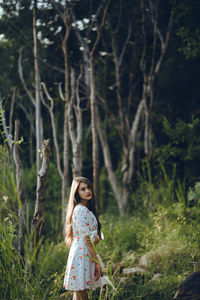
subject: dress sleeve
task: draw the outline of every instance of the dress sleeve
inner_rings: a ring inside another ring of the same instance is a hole
[[[86,236],[90,234],[90,223],[89,212],[87,208],[85,207],[79,207],[74,211],[73,216],[73,220],[74,226],[76,230],[75,235],[76,233],[81,237],[82,237]]]

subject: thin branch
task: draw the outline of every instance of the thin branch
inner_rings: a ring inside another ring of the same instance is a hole
[[[97,32],[97,36],[95,42],[91,51],[90,52],[90,58],[92,58],[95,50],[97,46],[101,36],[101,31],[104,25],[106,16],[107,14],[108,8],[111,0],[108,0],[108,1],[104,10],[103,15],[102,21],[100,27]]]
[[[137,109],[134,120],[133,121],[131,130],[130,135],[130,139],[129,137],[130,143],[134,143],[136,138],[136,135],[137,131],[140,118],[142,110],[143,109],[145,104],[145,100],[143,99],[142,99],[139,104],[137,108]]]
[[[167,48],[169,40],[171,29],[173,21],[173,17],[174,13],[173,8],[170,13],[170,15],[168,25],[167,32],[166,32],[164,45],[161,44],[161,50],[162,48],[161,54],[156,64],[154,72],[155,75],[154,76],[157,74],[160,68],[161,63]]]
[[[23,76],[22,60],[22,52],[23,48],[24,47],[20,48],[19,53],[18,66],[18,70],[20,78],[20,79],[25,90],[30,99],[32,104],[33,104],[34,107],[36,107],[36,105],[35,100],[27,86]]]
[[[12,131],[13,123],[12,125],[13,119],[14,105],[16,97],[16,87],[13,88],[13,93],[12,97],[10,110],[9,121],[9,134],[12,135]]]
[[[50,95],[48,91],[45,83],[43,82],[42,81],[41,86],[43,89],[47,98],[50,102],[50,106],[44,101],[43,94],[41,98],[42,100],[42,102],[48,110],[50,115],[52,128],[53,140],[56,151],[57,168],[60,176],[61,178],[63,177],[63,173],[61,168],[60,153],[58,143],[56,128],[55,124],[55,120],[53,111],[54,103],[53,99]]]
[[[22,109],[26,116],[28,121],[29,121],[31,129],[32,132],[34,136],[36,136],[36,132],[33,124],[31,114],[28,112],[26,107],[20,102],[16,101],[17,105]]]
[[[97,19],[97,18],[101,11],[103,7],[104,3],[106,3],[106,0],[103,0],[101,4],[99,5],[95,14],[95,16],[91,22],[90,26],[89,26],[88,30],[87,34],[88,32],[88,37],[90,33],[93,28],[94,25]]]
[[[127,37],[124,44],[122,49],[121,54],[118,61],[119,66],[120,68],[123,60],[123,59],[126,49],[127,46],[129,42],[131,36],[132,28],[131,23],[130,21],[129,25]]]
[[[62,86],[61,88],[62,83],[60,83],[62,82],[58,83],[58,89],[59,95],[61,99],[61,100],[65,101],[65,98],[62,91]]]
[[[49,106],[50,110],[53,110],[54,105],[54,101],[52,97],[50,95],[48,91],[45,83],[43,82],[41,82],[41,87],[43,88],[47,98],[50,102],[50,108]],[[44,100],[44,98],[43,96],[42,101],[46,108],[47,107],[48,109],[48,106]]]

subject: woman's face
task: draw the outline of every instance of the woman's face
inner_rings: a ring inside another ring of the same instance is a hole
[[[91,187],[87,184],[83,182],[82,181],[79,185],[78,190],[79,197],[83,200],[91,200],[92,198],[92,192]]]

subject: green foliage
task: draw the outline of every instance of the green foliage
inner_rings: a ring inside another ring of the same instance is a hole
[[[188,274],[198,269],[198,263],[200,258],[199,251],[200,238],[198,233],[200,229],[199,220],[194,212],[197,206],[190,207],[185,198],[185,186],[168,177],[163,167],[163,180],[156,184],[151,183],[151,170],[147,166],[148,172],[144,172],[141,182],[141,188],[135,197],[140,201],[141,207],[137,206],[125,219],[109,213],[100,215],[102,229],[105,238],[97,247],[100,256],[106,266],[102,269],[103,275],[110,280],[115,289],[110,284],[94,291],[90,291],[89,299],[145,299],[149,300],[160,299],[171,299],[180,283]],[[30,293],[36,299],[55,299],[65,292],[62,287],[68,252],[67,248],[64,243],[54,244],[51,236],[38,244],[39,250],[37,259],[29,250],[30,235],[26,237],[24,265],[17,252],[16,243],[16,210],[6,210],[8,198],[4,196],[1,208],[1,233],[0,262],[1,290],[3,289],[2,299],[28,299]],[[130,275],[122,274],[123,269],[138,266],[140,257],[144,254],[148,257],[147,273],[143,274],[137,273]],[[199,182],[194,186],[195,199],[199,199]],[[71,299],[70,293],[66,292],[65,299]],[[28,271],[30,266],[34,267],[34,274]],[[154,275],[160,273],[158,279],[153,279]]]
[[[19,296],[20,293],[23,288],[25,289],[25,285],[18,284],[22,281],[23,275],[20,259],[16,250],[13,245],[16,241],[15,227],[9,217],[5,217],[2,221],[2,217],[1,215],[0,232],[1,230],[0,241],[0,281],[1,299],[14,299]],[[18,289],[15,288],[19,285]]]
[[[185,178],[187,186],[191,184],[198,179],[199,174],[198,169],[199,171],[198,164],[199,164],[200,138],[199,132],[200,120],[198,119],[192,119],[191,122],[185,122],[181,120],[177,120],[175,124],[171,124],[165,117],[163,123],[163,134],[165,138],[165,142],[160,147],[155,150],[154,157],[158,163],[164,165],[167,171],[170,172],[174,164],[176,167],[176,177],[182,180]]]
[[[193,201],[194,200],[198,202],[199,205],[200,195],[200,182],[196,182],[198,183],[195,183],[194,189],[190,189],[188,195],[188,199],[189,201]]]
[[[175,23],[177,32],[177,36],[181,38],[181,43],[179,47],[179,51],[184,53],[185,57],[188,59],[193,59],[197,57],[199,57],[200,36],[199,15],[200,10],[199,1],[197,0],[193,0],[189,2],[186,0],[179,1],[173,0],[170,1],[174,4],[175,4]]]

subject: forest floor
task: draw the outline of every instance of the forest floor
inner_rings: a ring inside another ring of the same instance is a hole
[[[98,289],[90,292],[90,299],[145,299],[149,300],[162,299],[172,299],[178,287],[185,277],[195,271],[199,269],[200,253],[199,248],[200,240],[199,233],[200,226],[196,221],[195,217],[191,215],[190,209],[186,208],[180,203],[176,203],[167,208],[162,206],[158,207],[156,211],[145,215],[144,211],[133,216],[122,218],[105,215],[101,215],[102,229],[105,239],[101,241],[97,248],[103,264],[102,271],[102,276],[106,283],[102,289]],[[70,300],[70,294],[65,292],[62,288],[62,284],[67,258],[68,251],[63,242],[53,246],[47,258],[45,259],[47,244],[40,254],[39,259],[40,272],[42,264],[43,271],[41,275],[43,279],[47,278],[52,281],[52,291],[49,291],[50,285],[48,287],[48,296],[57,299],[57,297]]]

